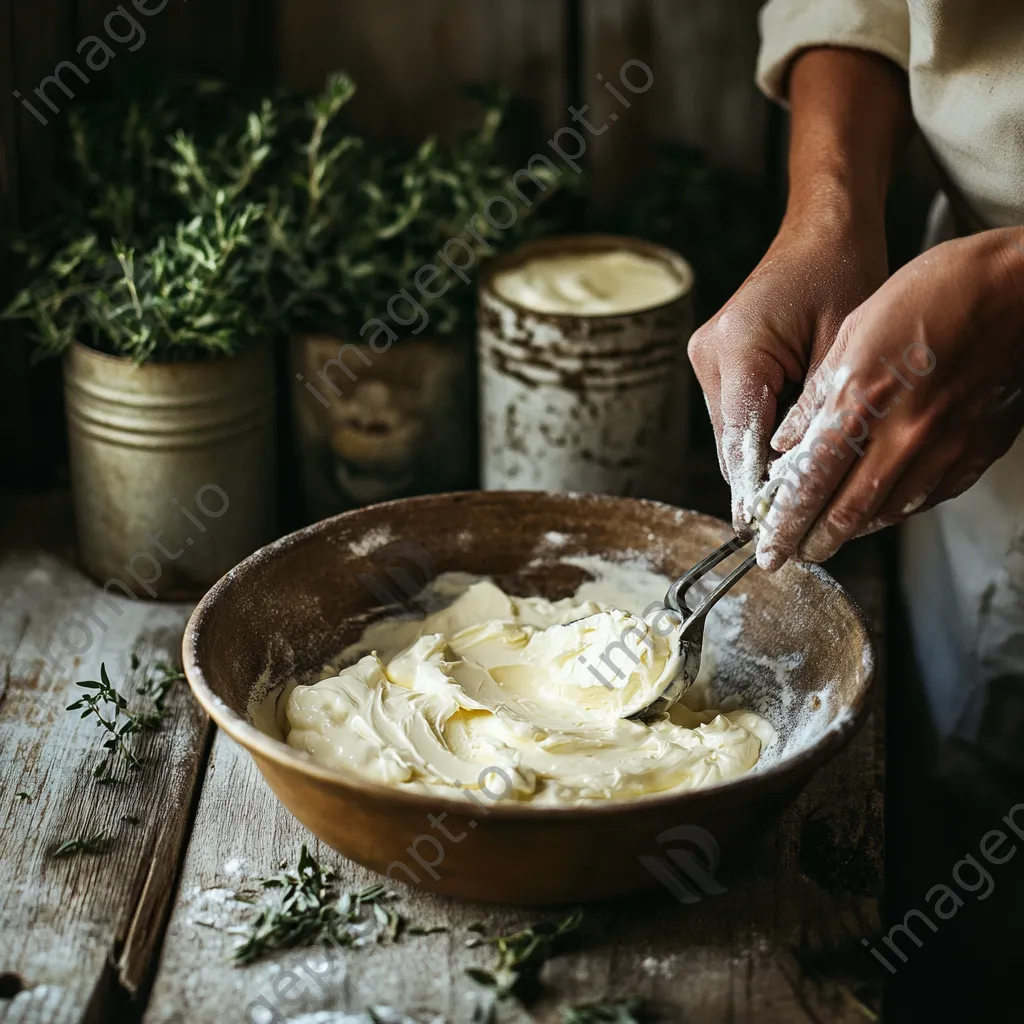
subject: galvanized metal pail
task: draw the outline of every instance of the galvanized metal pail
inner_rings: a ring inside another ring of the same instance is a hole
[[[221,575],[276,535],[275,406],[272,348],[264,343],[240,356],[205,362],[138,364],[75,343],[65,357],[64,368],[72,488],[80,559],[86,571],[114,593],[164,599],[187,599],[201,596]]]
[[[482,278],[479,293],[479,339],[482,430],[482,483],[486,489],[577,491],[652,498],[677,503],[684,501],[691,373],[685,347],[693,327],[692,270],[681,256],[663,247],[634,238],[598,235],[552,237],[525,245],[490,265]],[[538,258],[625,249],[663,262],[680,279],[680,294],[667,303],[638,312],[610,315],[572,315],[537,313],[504,298],[492,287],[497,274]]]

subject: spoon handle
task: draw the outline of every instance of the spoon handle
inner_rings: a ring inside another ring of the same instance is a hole
[[[672,584],[666,596],[666,605],[685,619],[680,637],[690,640],[697,640],[702,632],[705,618],[714,606],[756,563],[756,556],[750,555],[738,566],[695,608],[691,608],[685,599],[689,589],[712,569],[749,542],[734,536],[695,565]]]

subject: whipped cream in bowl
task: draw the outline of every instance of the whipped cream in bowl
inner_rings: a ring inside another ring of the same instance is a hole
[[[315,684],[295,687],[287,699],[288,744],[325,766],[346,769],[373,781],[443,795],[498,790],[503,798],[545,805],[576,805],[699,788],[749,772],[775,735],[770,723],[752,711],[678,707],[650,725],[626,719],[649,704],[679,671],[678,617],[653,601],[642,615],[578,594],[558,601],[509,595],[489,579],[471,581],[442,576],[436,583],[442,595],[462,591],[451,603],[419,620],[387,618],[370,627]]]

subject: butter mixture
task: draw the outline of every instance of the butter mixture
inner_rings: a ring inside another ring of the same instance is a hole
[[[656,603],[642,616],[585,596],[586,583],[574,597],[558,601],[512,597],[488,580],[471,581],[453,574],[439,579],[440,591],[456,599],[421,620],[393,619],[375,623],[342,655],[343,669],[328,668],[316,684],[294,687],[287,702],[288,743],[324,766],[346,769],[368,779],[416,791],[456,797],[461,789],[474,799],[510,799],[548,805],[576,805],[707,786],[749,772],[775,734],[770,724],[752,711],[693,710],[678,704],[669,715],[648,725],[624,717],[646,706],[676,673],[678,618]]]
[[[560,315],[606,315],[632,313],[664,304],[680,296],[689,287],[666,262],[626,250],[611,250],[606,252],[574,253],[530,260],[495,277],[493,287],[500,296],[535,312]]]

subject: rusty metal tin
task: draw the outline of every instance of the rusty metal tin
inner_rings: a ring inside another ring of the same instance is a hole
[[[291,348],[293,413],[308,514],[316,520],[359,506],[418,494],[467,489],[475,484],[475,380],[470,337],[409,338],[383,348],[326,335],[304,335],[293,338]]]
[[[674,251],[638,239],[597,234],[555,237],[528,244],[492,263],[482,277],[479,292],[479,324],[482,482],[485,489],[579,491],[651,498],[678,503],[685,497],[685,460],[689,437],[690,372],[685,346],[693,327],[693,273],[688,263]],[[636,313],[591,316],[538,313],[504,298],[492,287],[496,275],[539,257],[626,249],[663,262],[678,276],[683,291],[670,302]]]
[[[265,343],[238,357],[204,362],[141,364],[75,344],[64,359],[64,384],[68,422],[71,477],[80,559],[85,569],[112,593],[162,599],[197,598],[230,568],[274,536],[276,529],[275,409],[272,349]]]

